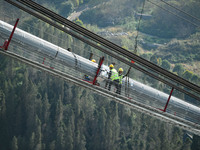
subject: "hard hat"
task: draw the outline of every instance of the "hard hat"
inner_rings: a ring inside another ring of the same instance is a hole
[[[119,68],[118,72],[119,71],[122,71],[123,73],[123,68]]]
[[[114,65],[112,64],[111,63],[109,67],[111,68],[114,68]]]
[[[95,63],[96,63],[96,60],[94,59],[90,60]]]

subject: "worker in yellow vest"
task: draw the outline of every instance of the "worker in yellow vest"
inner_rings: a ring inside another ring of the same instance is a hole
[[[112,84],[116,82],[113,80],[117,80],[118,78],[118,72],[117,72],[115,68],[114,70],[114,65],[112,64],[110,64],[109,68],[110,70],[108,74],[108,81],[106,83],[105,87],[106,89],[109,82],[109,86],[108,89],[110,92],[111,86]]]

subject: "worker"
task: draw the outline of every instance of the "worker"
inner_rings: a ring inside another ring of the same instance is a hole
[[[90,79],[88,75],[84,75],[84,77],[86,81],[90,81]],[[90,60],[95,63],[96,63],[96,60],[94,59]]]
[[[96,63],[96,60],[94,59],[90,60],[95,63]]]
[[[70,52],[72,52],[71,48],[66,49]]]
[[[111,63],[109,67],[110,71],[108,73],[108,80],[106,82],[105,88],[107,88],[108,83],[109,85],[108,89],[110,92],[111,86],[113,83],[116,85],[117,85],[115,81],[116,80],[118,79],[118,74],[116,70],[115,68],[114,70],[114,65],[112,64]]]
[[[120,94],[121,94],[122,80],[125,76],[124,74],[123,76],[123,68],[119,68],[118,73],[118,83],[117,92],[115,93]]]

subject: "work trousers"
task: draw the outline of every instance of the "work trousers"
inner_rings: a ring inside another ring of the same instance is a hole
[[[108,90],[110,91],[111,90],[111,86],[114,85],[115,85],[116,89],[116,93],[119,94],[121,94],[121,89],[122,85],[120,84],[118,79],[116,80],[112,80],[114,81],[110,80],[106,81],[105,87],[106,89],[108,85]]]
[[[120,84],[119,83],[117,89],[116,93],[120,95],[121,93],[121,89],[122,85]]]

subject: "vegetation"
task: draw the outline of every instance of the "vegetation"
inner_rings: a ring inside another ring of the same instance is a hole
[[[187,37],[192,34],[196,32],[197,27],[186,21],[162,9],[157,7],[152,12],[153,19],[146,21],[145,20],[142,24],[142,31],[149,34],[159,36],[159,37],[170,38],[178,37],[180,38]],[[196,15],[200,13],[200,9],[199,11],[200,3],[200,2],[196,0],[192,0],[188,1],[187,0],[184,0],[180,1],[168,1],[168,3],[175,7],[180,8],[186,12],[190,12],[191,15],[199,17]],[[179,16],[183,17],[195,23],[196,23],[195,20],[188,17],[181,12],[179,11],[174,11],[174,9],[170,7],[163,3],[158,3],[162,8],[166,9],[171,12],[175,13]]]
[[[168,149],[172,147],[175,149],[182,149],[186,144],[191,145],[192,141],[188,138],[185,142],[181,139],[185,132],[179,129],[153,118],[152,118],[114,102],[85,89],[51,76],[43,72],[31,68],[13,60],[1,56],[2,63],[6,63],[5,68],[1,68],[1,76],[0,80],[1,84],[0,89],[1,93],[0,102],[0,130],[1,134],[0,139],[0,146],[2,150],[11,149],[22,149],[42,149],[46,150],[53,149],[81,149],[136,149]],[[187,146],[189,150],[191,146]],[[11,68],[7,66],[13,66]]]
[[[138,112],[99,95],[93,92],[57,78],[40,71],[32,68],[0,54],[0,144],[1,150],[52,150],[56,149],[61,150],[67,149],[72,150],[84,150],[103,149],[116,150],[120,149],[129,150],[158,150],[162,149],[193,150],[198,150],[200,147],[200,137],[196,136],[192,140],[187,136],[185,131]],[[182,55],[193,60],[199,60],[199,56],[194,53],[198,53],[199,46],[196,38],[200,34],[197,32],[184,41],[173,41],[169,43],[164,48],[154,50],[141,54],[147,59],[191,81],[199,82],[199,77],[192,72],[185,69],[182,63],[189,61],[183,57],[179,58]],[[44,33],[26,26],[22,26],[23,29],[27,30],[36,35],[65,48],[72,47],[75,53],[88,57],[87,53],[78,49],[87,49],[86,45],[46,24],[23,13],[15,13],[22,16],[21,21],[43,30]],[[107,6],[101,5],[94,10],[88,10],[95,16],[102,14],[106,16],[106,12],[113,14],[114,24],[118,25],[123,24],[123,28],[132,30],[136,27],[128,21],[133,15],[132,9],[137,7],[143,1],[137,0],[133,2],[129,0],[120,1],[110,0]],[[52,1],[39,0],[41,1],[35,1],[46,5],[62,14],[70,14],[74,9],[86,4],[95,5],[99,4],[102,0],[82,0],[66,1],[62,0]],[[89,13],[85,13],[82,18],[76,20],[77,23],[83,26],[91,28],[93,31],[97,31],[97,25],[101,25],[108,18],[104,17],[98,18],[96,26],[82,24],[88,21],[91,24],[93,17],[87,19]],[[132,42],[135,36],[131,35],[129,39],[123,39],[120,44],[125,48],[131,50],[135,49]],[[64,40],[64,42],[47,34],[48,32]],[[5,5],[0,5],[0,11],[9,11],[2,8]],[[115,10],[108,9],[113,3]],[[192,55],[185,55],[189,50]],[[164,55],[160,55],[159,51],[163,51]],[[132,23],[136,22],[134,18],[130,22]],[[176,51],[182,47],[183,51]],[[191,5],[195,0],[191,0]],[[189,4],[189,0],[184,2]],[[165,32],[169,32],[167,27]],[[164,54],[168,52],[170,56]],[[102,10],[103,7],[108,11]],[[121,18],[117,19],[118,14]],[[170,48],[172,52],[167,51]],[[159,29],[163,29],[162,25]],[[143,30],[146,30],[144,25]],[[172,63],[175,64],[173,68]]]
[[[100,27],[105,27],[112,26],[116,25],[123,24],[127,21],[128,22],[127,18],[128,16],[133,18],[135,10],[140,3],[141,5],[141,1],[139,0],[131,1],[133,0],[122,0],[124,1],[118,0],[111,0],[106,3],[104,3],[104,4],[84,12],[79,19],[84,20],[84,23],[91,24],[95,24],[99,26]],[[89,14],[93,14],[92,16]],[[130,17],[129,19],[131,19]]]
[[[24,65],[9,59],[9,61],[3,71],[4,81],[1,77],[1,105],[0,121],[1,119],[0,130],[1,134],[0,139],[0,146],[2,150],[7,149],[45,149],[60,149],[58,150],[67,149],[112,149],[159,149],[163,148],[167,150],[170,146],[176,149],[182,149],[186,143],[182,139],[184,132],[179,129],[147,116],[118,104],[94,93],[85,89],[73,85],[73,84],[59,80],[44,73],[25,66]],[[22,66],[19,70],[13,69],[17,66]],[[187,144],[191,145],[191,140],[187,139]],[[12,66],[14,67],[11,70],[8,66]],[[22,78],[20,76],[24,74]]]

